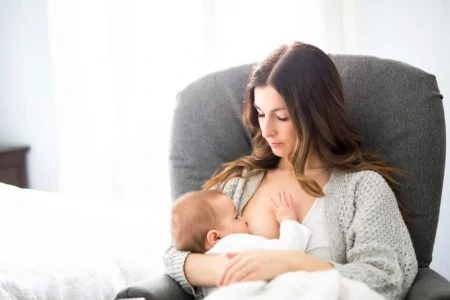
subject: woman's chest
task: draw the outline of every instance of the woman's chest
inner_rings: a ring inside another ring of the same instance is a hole
[[[278,200],[279,193],[284,191],[287,196],[292,196],[293,204],[297,217],[298,221],[302,222],[312,206],[316,198],[306,193],[302,188],[295,178],[278,174],[274,175],[269,173],[264,178],[256,191],[246,204],[243,211],[243,216],[247,222],[251,233],[264,236],[268,238],[279,238],[279,225],[272,211],[271,204],[271,199]]]

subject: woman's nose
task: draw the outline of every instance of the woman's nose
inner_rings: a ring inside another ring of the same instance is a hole
[[[261,127],[262,133],[265,138],[273,136],[275,133],[275,129],[271,120],[267,119],[262,122]]]

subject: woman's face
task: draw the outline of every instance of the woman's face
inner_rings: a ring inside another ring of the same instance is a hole
[[[258,112],[259,123],[263,136],[270,146],[274,154],[280,157],[285,158],[293,152],[297,139],[296,132],[282,96],[271,86],[268,85],[263,87],[256,87],[254,91],[254,104],[255,108]]]

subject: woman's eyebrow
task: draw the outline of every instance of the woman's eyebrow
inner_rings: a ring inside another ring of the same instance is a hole
[[[270,112],[273,112],[282,110],[286,110],[286,107],[279,107],[281,108],[276,108],[271,110]],[[260,108],[256,105],[254,105],[255,109],[260,110],[262,109]]]

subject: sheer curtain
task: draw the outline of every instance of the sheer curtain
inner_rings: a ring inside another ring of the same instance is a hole
[[[168,157],[170,124],[176,93],[192,80],[206,73],[239,64],[258,61],[279,44],[295,40],[301,40],[318,45],[328,52],[338,52],[343,48],[341,3],[337,1],[259,0],[173,0],[159,1],[137,0],[49,0],[49,31],[54,99],[57,118],[58,141],[60,157],[59,174],[59,190],[73,194],[85,194],[122,201],[156,201],[153,203],[169,203]]]

